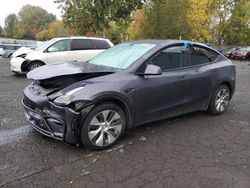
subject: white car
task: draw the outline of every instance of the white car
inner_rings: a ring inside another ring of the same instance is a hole
[[[68,61],[79,61],[83,62],[88,61],[103,51],[113,46],[112,42],[108,39],[89,37],[64,37],[62,38],[55,38],[48,41],[43,44],[32,51],[27,51],[27,53],[24,53],[12,58],[10,63],[11,65],[11,70],[16,73],[24,72],[28,72],[38,67],[46,64],[57,63]]]
[[[34,51],[30,48],[26,47],[22,47],[20,48],[14,52],[10,61],[11,66],[11,70],[16,73],[21,72],[21,67],[22,63],[26,60],[24,59],[27,55],[27,54],[32,52]]]

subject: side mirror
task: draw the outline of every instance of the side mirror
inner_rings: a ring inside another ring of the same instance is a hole
[[[162,74],[162,70],[161,67],[154,65],[151,64],[147,65],[147,66],[145,70],[144,75],[161,75]]]

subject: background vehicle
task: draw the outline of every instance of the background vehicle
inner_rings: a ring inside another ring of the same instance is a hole
[[[20,58],[13,59],[11,62],[11,70],[14,72],[28,72],[33,69],[46,64],[69,61],[88,61],[98,54],[114,45],[107,39],[90,37],[64,37],[62,38],[55,38],[51,40],[46,42],[40,46],[35,49],[32,53],[24,54],[20,55]]]
[[[232,47],[234,48],[229,48],[224,51],[223,53],[226,57],[231,58],[233,52],[239,49],[239,47]]]
[[[125,129],[158,120],[182,114],[200,110],[209,112],[216,115],[221,114],[227,109],[235,87],[235,67],[232,62],[216,51],[209,47],[198,43],[192,43],[185,41],[165,40],[146,40],[124,43],[116,46],[99,55],[88,62],[84,63],[75,62],[43,66],[28,73],[27,78],[34,80],[24,91],[23,103],[26,113],[26,118],[34,128],[43,134],[76,145],[82,144],[93,149],[103,149],[112,146],[120,137]]]
[[[28,47],[22,47],[20,48],[14,52],[10,61],[11,66],[11,70],[16,73],[21,72],[20,69],[20,68],[22,64],[25,60],[26,55],[29,53],[33,52],[34,50],[33,51],[34,47],[33,49]]]
[[[7,44],[5,45],[1,45],[0,50],[0,55],[4,58],[10,58],[15,51],[21,47],[22,47],[21,45]]]
[[[240,60],[244,60],[249,59],[250,61],[250,47],[243,47],[245,48],[240,48],[232,52],[231,58],[233,59]]]
[[[3,45],[0,45],[0,56],[2,56],[3,50]]]

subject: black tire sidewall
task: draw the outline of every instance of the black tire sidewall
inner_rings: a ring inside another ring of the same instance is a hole
[[[95,107],[89,112],[85,118],[81,117],[80,118],[79,124],[80,126],[80,139],[82,144],[86,147],[90,149],[99,150],[108,148],[114,145],[119,139],[122,135],[125,129],[126,125],[126,118],[125,114],[122,109],[118,106],[112,103],[107,102],[109,103],[104,103],[100,104]],[[119,136],[118,137],[112,144],[105,146],[97,146],[92,143],[89,139],[88,135],[88,131],[90,122],[93,118],[95,116],[103,110],[113,110],[117,112],[120,116],[122,120],[122,125],[123,125]]]
[[[210,102],[209,109],[208,109],[210,113],[214,115],[218,115],[222,114],[227,110],[228,106],[228,104],[226,108],[223,112],[221,112],[217,111],[215,104],[216,96],[219,94],[217,93],[223,89],[227,89],[227,90],[229,93],[231,99],[231,92],[229,88],[229,87],[224,84],[222,85],[220,85],[215,91]]]

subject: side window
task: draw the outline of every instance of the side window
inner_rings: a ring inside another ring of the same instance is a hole
[[[203,48],[203,47],[194,46],[190,46],[189,49],[189,57],[190,55],[189,61],[189,65],[191,66],[203,64],[211,62],[217,59],[219,55],[215,52],[212,50]]]
[[[70,49],[70,41],[68,40],[62,40],[60,41],[59,41],[53,44],[47,49],[49,53],[50,52],[56,52],[69,51]]]
[[[88,50],[95,49],[95,47],[93,43],[90,39],[73,39],[71,42],[71,50],[75,51],[78,50]]]
[[[109,43],[107,41],[103,40],[92,39],[93,42],[97,49],[107,49],[111,47]]]
[[[184,66],[185,66],[185,62],[186,52],[187,49],[183,46],[173,46],[175,47],[170,47],[166,49],[163,50],[151,59],[149,60],[148,64],[153,64],[159,66],[163,71],[180,68]]]

